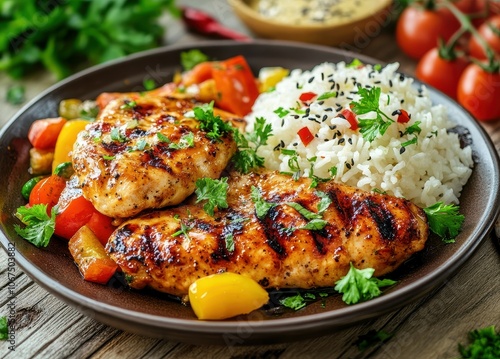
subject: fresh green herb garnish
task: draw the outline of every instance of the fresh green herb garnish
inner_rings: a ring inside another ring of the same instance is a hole
[[[206,213],[207,213],[213,217],[214,215],[215,208],[221,209],[228,208],[227,199],[227,192],[228,188],[227,177],[222,177],[221,179],[217,180],[209,178],[201,178],[196,181],[196,188],[195,193],[197,197],[196,203],[203,201],[207,201],[203,207]]]
[[[329,171],[330,174],[333,179],[336,175],[337,173],[337,169],[338,170],[336,166],[334,166],[330,168]]]
[[[7,102],[13,105],[18,105],[22,104],[25,100],[25,90],[24,86],[20,85],[12,85],[7,91],[6,98]]]
[[[307,159],[310,163],[309,175],[307,176],[312,180],[310,185],[309,188],[316,188],[320,182],[326,182],[330,179],[326,178],[323,178],[319,177],[314,174],[314,165],[317,159],[317,157],[315,156]]]
[[[354,101],[350,103],[353,112],[358,115],[367,114],[371,112],[375,112],[375,118],[367,119],[359,119],[358,126],[359,124],[360,132],[367,141],[373,141],[378,136],[382,136],[387,130],[390,124],[394,122],[390,117],[381,110],[379,102],[381,93],[381,87],[375,87],[368,89],[359,86],[358,91],[360,98],[359,102]]]
[[[316,296],[312,293],[306,292],[302,294],[300,292],[296,295],[287,297],[283,299],[278,300],[282,305],[286,307],[294,310],[298,310],[306,306],[308,301],[312,301],[316,299]]]
[[[209,57],[198,49],[192,49],[192,50],[181,52],[180,59],[181,65],[182,67],[185,71],[190,70],[200,63],[205,62],[209,60]]]
[[[322,219],[322,215],[319,213],[312,212],[308,210],[298,203],[294,202],[289,202],[286,204],[293,208],[301,214],[308,222],[307,224],[301,227],[296,228],[294,229],[317,230],[321,230],[329,223]]]
[[[154,79],[148,78],[143,80],[143,86],[146,91],[150,91],[156,88],[156,83]]]
[[[353,304],[375,298],[381,294],[380,288],[393,285],[397,282],[389,279],[380,280],[376,278],[372,277],[375,270],[373,268],[357,269],[354,266],[351,261],[350,265],[350,269],[346,276],[343,277],[335,283],[335,290],[343,294],[342,300],[347,304]]]
[[[83,119],[91,121],[95,121],[97,117],[99,112],[99,108],[97,105],[95,101],[84,101],[82,104],[80,112],[80,118]]]
[[[282,108],[283,107],[280,107],[272,112],[276,113],[280,118],[282,118],[287,115],[290,111]]]
[[[234,242],[234,235],[231,233],[225,236],[225,243],[227,251],[231,253],[234,252],[235,245]]]
[[[20,78],[42,66],[56,75],[57,79],[62,79],[82,65],[93,65],[136,52],[157,47],[161,44],[166,29],[160,25],[159,19],[167,11],[176,16],[180,16],[180,11],[175,5],[175,0],[96,1],[79,0],[65,1],[53,1],[25,0],[19,1],[2,2],[0,18],[0,39],[0,53],[2,57],[0,64],[0,71],[4,71],[14,78]]]
[[[364,66],[364,63],[360,60],[356,58],[355,58],[348,64],[346,64],[346,67],[349,68],[358,68]]]
[[[259,219],[263,219],[266,215],[269,210],[277,205],[277,204],[265,201],[262,196],[262,195],[257,187],[253,186],[251,188],[251,198],[255,205],[256,214]]]
[[[182,222],[180,222],[181,227],[180,230],[177,231],[170,236],[175,237],[182,235],[188,240],[190,240],[189,233],[189,231],[193,228],[187,225]]]
[[[236,129],[234,131],[234,136],[238,149],[232,159],[235,169],[242,173],[247,173],[251,170],[258,167],[263,167],[265,159],[257,154],[259,147],[266,145],[268,139],[272,134],[272,128],[270,124],[266,124],[265,118],[260,117],[255,120],[254,131],[250,133],[242,134]]]
[[[332,97],[336,97],[337,96],[337,92],[326,92],[322,94],[317,98],[317,101],[324,100]]]
[[[407,141],[401,144],[402,148],[412,144],[417,144],[418,140],[418,135],[421,131],[421,126],[420,128],[421,121],[416,121],[415,123],[410,126],[408,126],[403,134],[404,135],[414,135],[414,137]]]
[[[462,359],[496,359],[500,358],[500,332],[497,332],[494,325],[484,328],[471,331],[468,336],[470,343],[467,347],[459,344],[459,351]]]
[[[102,156],[104,160],[113,160],[117,157],[115,156],[104,155]]]
[[[110,133],[110,136],[113,141],[116,141],[122,143],[126,142],[128,139],[120,130],[120,128],[116,127],[112,129]]]
[[[223,121],[220,116],[215,116],[213,110],[214,101],[211,102],[211,103],[200,106],[193,109],[195,117],[200,123],[200,130],[206,132],[207,137],[212,140],[217,141],[221,141],[221,138],[226,134],[233,132],[233,127],[228,123]]]
[[[7,317],[5,316],[1,316],[0,319],[0,340],[4,340],[8,339],[8,324]]]
[[[125,110],[134,109],[137,105],[136,101],[124,100],[124,104],[120,106],[120,109]]]
[[[281,172],[282,174],[291,175],[294,180],[298,180],[301,174],[301,171],[300,166],[298,160],[298,155],[296,151],[294,150],[285,149],[281,149],[281,153],[284,155],[290,156],[287,162],[288,166],[292,172]]]
[[[450,205],[446,205],[441,202],[438,202],[433,205],[423,209],[427,216],[430,230],[436,234],[446,243],[454,243],[456,237],[460,231],[465,218],[465,216],[459,213],[459,206],[451,204]]]
[[[174,149],[181,149],[190,148],[194,147],[194,132],[190,132],[182,136],[178,144],[174,143],[170,143],[169,148]]]
[[[18,225],[14,226],[16,233],[31,243],[38,247],[44,247],[48,246],[50,239],[54,232],[55,228],[55,222],[56,208],[52,208],[50,217],[47,213],[47,205],[43,204],[37,204],[28,208],[24,206],[19,207],[16,212],[16,216],[26,225],[23,229]]]

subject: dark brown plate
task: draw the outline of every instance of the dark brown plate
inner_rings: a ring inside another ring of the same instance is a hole
[[[79,73],[45,91],[23,108],[0,132],[0,192],[1,224],[0,241],[5,248],[15,246],[17,263],[40,285],[83,313],[112,326],[140,334],[199,344],[259,344],[287,341],[330,333],[335,329],[392,311],[415,300],[440,285],[464,263],[490,231],[499,211],[499,159],[490,138],[468,113],[449,98],[431,89],[432,101],[446,105],[453,121],[469,130],[477,163],[461,197],[462,211],[466,218],[463,230],[455,244],[445,245],[434,239],[429,240],[427,249],[417,255],[390,277],[401,281],[382,296],[371,301],[351,306],[345,306],[337,295],[327,299],[323,306],[321,302],[314,303],[297,312],[287,311],[279,315],[271,311],[259,310],[247,316],[219,322],[197,321],[190,308],[157,293],[131,291],[122,286],[119,280],[114,280],[107,287],[83,281],[68,252],[66,242],[56,239],[45,249],[38,249],[17,236],[14,230],[16,208],[25,204],[20,194],[21,187],[28,178],[29,144],[26,137],[30,125],[35,119],[56,116],[59,101],[65,98],[93,99],[102,91],[141,91],[144,78],[153,78],[158,84],[170,81],[175,71],[180,69],[179,58],[185,47],[167,47],[136,55]],[[239,54],[245,55],[254,70],[267,66],[309,69],[322,62],[351,61],[357,55],[331,48],[282,42],[258,41],[247,43],[221,41],[192,45],[214,58],[222,59]]]

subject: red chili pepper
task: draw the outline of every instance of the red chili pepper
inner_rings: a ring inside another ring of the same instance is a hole
[[[305,147],[306,146],[314,139],[314,135],[311,132],[307,126],[301,128],[297,133]]]
[[[307,102],[311,100],[315,97],[317,96],[317,94],[313,92],[304,92],[306,93],[302,93],[299,98],[302,102]]]
[[[400,123],[407,123],[410,121],[411,117],[406,110],[402,109],[394,111],[393,115],[398,115],[397,122]]]
[[[200,34],[222,38],[242,41],[249,40],[250,37],[237,32],[222,25],[212,17],[203,11],[194,8],[186,7],[182,7],[182,18],[186,26],[191,30]]]
[[[341,115],[348,121],[352,130],[356,130],[359,128],[357,118],[356,120],[356,116],[351,110],[347,109],[345,109],[341,111]]]

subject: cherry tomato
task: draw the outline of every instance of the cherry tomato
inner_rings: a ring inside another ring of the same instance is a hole
[[[437,48],[433,48],[422,57],[417,66],[416,71],[416,76],[419,80],[432,86],[443,92],[456,100],[457,94],[457,89],[460,76],[468,65],[468,62],[463,58],[457,58],[453,60],[446,60],[441,57]]]
[[[212,70],[212,76],[215,81],[216,87],[219,97],[216,101],[216,105],[223,109],[233,113],[239,116],[243,116],[249,113],[255,101],[259,94],[257,83],[253,74],[248,64],[243,56],[237,56],[219,63],[214,63]]]
[[[113,224],[113,218],[107,216],[101,213],[94,209],[94,212],[86,224],[87,227],[89,227],[103,245],[105,245],[109,238],[116,228]]]
[[[317,94],[313,92],[305,92],[300,95],[299,100],[303,102],[307,102],[313,99]]]
[[[95,210],[92,204],[82,196],[75,197],[68,202],[64,204],[59,203],[59,208],[56,216],[55,229],[55,234],[61,237],[69,240],[79,229],[89,222]]]
[[[186,72],[182,75],[182,84],[185,86],[189,86],[193,84],[199,84],[207,80],[212,78],[212,73],[214,62],[207,61],[200,63],[195,66],[190,70]]]
[[[50,118],[37,120],[33,122],[29,130],[28,134],[28,138],[33,147],[37,149],[49,149],[54,148],[59,134],[62,128],[67,121],[67,120],[61,117],[56,118]]]
[[[66,186],[66,181],[62,177],[55,175],[50,176],[40,180],[33,188],[29,196],[29,205],[32,206],[36,204],[47,204],[47,212],[50,213],[51,209],[58,203],[60,196],[63,190]]]
[[[297,133],[305,147],[306,146],[314,139],[314,135],[311,132],[307,126],[301,128]]]
[[[345,109],[341,111],[341,115],[348,121],[352,130],[356,130],[359,128],[357,118],[356,120],[356,115],[352,111],[348,109]]]
[[[401,14],[396,27],[396,39],[399,46],[407,55],[418,60],[427,52],[438,45],[438,39],[441,38],[446,41],[459,29],[459,25],[458,21],[450,21],[450,16],[439,10],[428,10],[414,6],[408,6]]]
[[[500,73],[488,73],[477,64],[471,63],[465,70],[460,78],[458,85],[458,90],[457,95],[459,103],[463,106],[477,119],[483,121],[494,120],[500,118]]]
[[[489,19],[478,28],[479,33],[490,47],[495,52],[497,56],[500,55],[500,15],[496,15]],[[475,36],[471,36],[469,43],[469,52],[472,57],[479,59],[487,59],[486,53]]]

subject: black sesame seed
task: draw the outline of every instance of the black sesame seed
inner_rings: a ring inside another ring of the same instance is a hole
[[[331,125],[329,126],[330,130],[335,130],[337,126],[335,125]]]
[[[389,79],[389,86],[392,87],[393,85],[393,83],[391,79]]]
[[[342,106],[340,106],[336,108],[336,112],[340,112],[342,110]]]
[[[392,116],[401,115],[401,111],[402,110],[398,109],[392,112]]]
[[[297,146],[298,144],[299,143],[295,142],[291,145],[293,146]]]
[[[399,153],[402,154],[405,152],[406,148],[405,147],[401,147]]]
[[[330,107],[327,108],[323,111],[325,111],[330,112],[334,110]]]
[[[301,117],[297,115],[292,116],[295,118],[293,119],[298,119]]]
[[[380,84],[382,82],[379,80],[373,82],[376,84]]]
[[[326,121],[328,119],[328,115],[325,114],[322,119],[322,122]]]
[[[345,163],[346,167],[349,169],[351,169],[351,164],[347,163]]]
[[[312,83],[314,80],[314,76],[312,77],[308,80],[308,83]]]
[[[348,143],[352,145],[352,138],[348,138]]]
[[[281,123],[281,127],[285,126],[284,125],[284,119],[282,119]]]
[[[323,105],[324,103],[324,101],[319,101],[318,103],[319,105]]]
[[[339,145],[344,143],[346,141],[344,140],[346,139],[343,138],[339,139],[338,143]]]
[[[321,80],[324,81],[324,73],[321,73]]]

